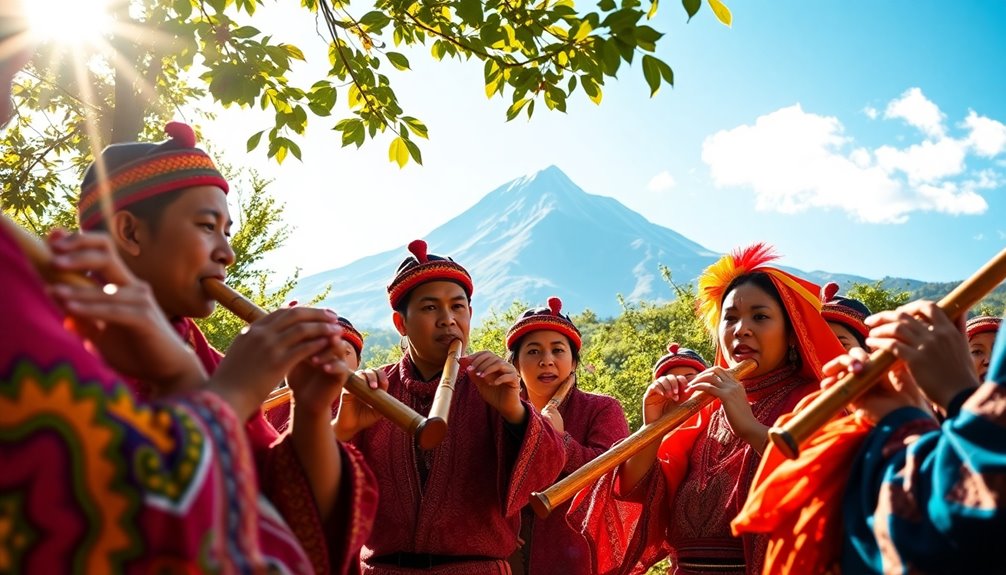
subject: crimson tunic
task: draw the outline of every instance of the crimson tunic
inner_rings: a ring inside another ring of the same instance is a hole
[[[598,573],[640,574],[667,555],[671,556],[675,574],[722,573],[760,574],[767,541],[765,536],[746,534],[740,538],[732,537],[730,522],[744,503],[760,458],[751,446],[733,434],[721,404],[715,402],[663,439],[655,466],[629,493],[621,493],[617,468],[577,495],[570,508],[568,519],[588,539]],[[760,377],[743,381],[755,416],[763,425],[771,425],[781,415],[790,411],[800,399],[818,388],[818,383],[796,372],[790,365]],[[713,563],[747,566],[733,569],[702,567]]]
[[[342,476],[336,506],[327,523],[323,524],[307,477],[295,453],[289,433],[279,434],[260,410],[245,425],[263,495],[276,507],[305,548],[317,573],[359,573],[358,553],[373,525],[377,496],[373,476],[359,452],[350,445],[340,444],[342,463]],[[194,351],[208,373],[213,374],[223,358],[222,354],[210,345],[195,323],[188,318],[172,322],[179,334]]]
[[[559,479],[575,471],[609,449],[612,445],[628,436],[628,425],[622,408],[617,400],[609,396],[585,392],[574,387],[559,407],[565,430],[562,437],[565,446],[566,462]],[[524,555],[529,555],[526,572],[532,575],[545,575],[559,573],[570,575],[587,575],[591,573],[590,549],[585,539],[567,524],[565,516],[569,506],[568,502],[556,507],[547,519],[538,518],[528,506],[523,513],[524,521],[530,521],[530,538],[523,548]]]
[[[86,348],[78,336],[64,329],[62,315],[45,295],[41,281],[7,234],[0,230],[0,314],[5,329],[0,330],[0,485],[0,573],[312,573],[312,564],[288,526],[259,494],[251,452],[240,422],[227,403],[216,394],[205,390],[188,391],[150,404],[137,402],[131,387]]]
[[[516,549],[521,509],[529,501],[530,493],[551,485],[566,462],[562,438],[526,403],[528,417],[522,431],[505,424],[499,413],[484,401],[464,370],[458,377],[452,400],[447,437],[431,451],[419,450],[412,437],[385,419],[358,433],[351,442],[361,450],[376,476],[380,495],[374,529],[362,552],[363,573],[387,575],[416,572],[398,563],[411,565],[423,560],[435,566],[423,573],[464,575],[468,574],[509,573],[507,557]],[[389,379],[389,393],[421,414],[428,414],[438,382],[418,380],[408,354],[398,363],[382,367]]]

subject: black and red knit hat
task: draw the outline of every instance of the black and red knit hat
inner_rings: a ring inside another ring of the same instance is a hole
[[[407,246],[413,256],[406,258],[400,265],[393,280],[387,288],[392,309],[397,309],[400,302],[415,288],[422,284],[434,281],[449,281],[459,284],[464,290],[467,296],[471,298],[473,291],[471,276],[466,269],[449,258],[428,254],[426,241],[421,240],[415,240]]]
[[[967,321],[966,326],[966,335],[969,340],[979,334],[988,332],[997,333],[1003,320],[999,317],[987,316],[976,316]]]
[[[709,368],[708,364],[696,351],[686,348],[682,348],[676,343],[671,343],[668,347],[668,353],[659,359],[656,363],[653,370],[653,379],[656,379],[668,373],[672,368],[684,366],[693,368],[700,372],[704,371]]]
[[[560,333],[568,338],[572,346],[576,351],[580,350],[582,343],[581,333],[572,322],[569,317],[561,313],[562,303],[558,297],[550,297],[547,301],[549,307],[527,309],[508,330],[506,337],[506,346],[511,351],[516,352],[515,348],[522,337],[534,331],[547,330]]]
[[[821,298],[822,302],[821,314],[826,321],[839,323],[847,327],[855,333],[860,335],[864,340],[868,337],[869,329],[863,321],[872,313],[863,303],[855,299],[836,295],[840,286],[834,282],[830,282],[822,288]]]
[[[358,355],[362,354],[364,343],[364,339],[362,335],[353,325],[349,320],[341,316],[338,317],[338,322],[343,329],[343,332],[341,338],[351,344],[355,349]]]
[[[108,194],[114,212],[139,202],[163,194],[187,188],[206,185],[219,187],[227,194],[229,185],[207,153],[196,147],[195,133],[189,125],[171,121],[164,128],[170,139],[159,144],[136,142],[109,145],[103,150],[99,159],[90,165],[84,175],[78,207],[78,214],[81,230],[95,229],[102,220],[101,195]],[[104,163],[104,172],[99,174],[98,161]]]

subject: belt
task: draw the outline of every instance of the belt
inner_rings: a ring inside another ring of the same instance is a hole
[[[498,559],[485,556],[469,556],[398,552],[370,558],[370,562],[401,567],[419,569],[428,569],[446,564],[475,561],[484,561],[491,562],[498,561]]]

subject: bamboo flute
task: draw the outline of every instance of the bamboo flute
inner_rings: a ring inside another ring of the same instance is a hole
[[[644,449],[648,445],[663,438],[667,433],[679,426],[717,398],[704,392],[698,392],[655,421],[645,425],[621,442],[542,492],[534,492],[530,501],[532,507],[538,516],[544,518],[548,516],[554,508],[571,498],[579,491]],[[757,367],[757,363],[751,359],[746,359],[728,370],[733,377],[740,379]]]
[[[428,417],[430,421],[441,422],[447,428],[451,403],[460,368],[460,361],[464,346],[464,341],[455,338],[450,344],[439,384],[436,390]]]
[[[884,350],[879,350],[871,354],[869,361],[860,373],[847,375],[823,392],[813,401],[797,413],[784,426],[771,428],[768,435],[776,447],[791,460],[799,456],[800,446],[847,405],[860,397],[875,384],[898,361],[893,354]],[[942,299],[936,304],[954,321],[976,304],[1006,278],[1006,248]]]
[[[421,447],[425,449],[431,449],[440,443],[446,434],[446,422],[428,420],[382,389],[371,389],[365,380],[356,374],[351,374],[345,384],[345,389],[369,405],[399,427],[414,436]],[[209,295],[237,316],[250,323],[265,316],[267,312],[216,278],[205,278],[202,283]],[[274,406],[289,400],[291,392],[287,387],[272,393],[266,401],[266,407]]]

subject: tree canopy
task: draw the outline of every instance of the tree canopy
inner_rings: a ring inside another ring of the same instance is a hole
[[[406,51],[413,56],[427,46],[433,60],[475,60],[483,64],[485,96],[510,100],[507,121],[523,114],[530,118],[537,107],[565,112],[567,99],[581,94],[600,105],[604,86],[627,65],[640,64],[651,95],[674,80],[672,68],[654,54],[662,34],[647,23],[657,12],[659,0],[600,0],[594,5],[578,6],[571,0],[380,0],[359,6],[340,0],[305,0],[288,8],[314,17],[327,49],[316,53],[276,39],[270,22],[260,16],[264,0],[114,0],[111,27],[93,44],[49,42],[41,45],[33,64],[19,78],[13,92],[18,119],[5,131],[0,169],[4,184],[0,197],[5,210],[39,231],[65,221],[79,175],[96,152],[110,143],[135,140],[160,140],[163,123],[181,110],[212,100],[196,119],[212,119],[212,106],[257,107],[273,113],[272,126],[249,127],[248,152],[258,149],[277,161],[301,157],[300,144],[310,121],[324,121],[341,134],[342,144],[360,146],[369,140],[387,141],[390,161],[402,166],[411,161],[423,162],[418,140],[428,138],[428,129],[421,119],[409,114],[393,88],[393,72],[410,70]],[[299,83],[292,80],[297,64],[309,60],[323,63],[324,74]],[[704,0],[715,16],[727,26],[732,15],[720,0]],[[703,0],[683,0],[684,16],[690,18],[699,12]]]

